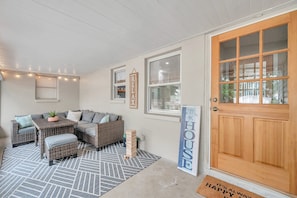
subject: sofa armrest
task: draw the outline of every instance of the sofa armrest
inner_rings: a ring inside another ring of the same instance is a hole
[[[107,123],[97,124],[96,137],[96,145],[98,145],[100,147],[116,142],[122,140],[124,131],[124,121],[122,120],[118,120],[116,121],[109,122]]]
[[[11,120],[12,124],[11,126],[12,128],[11,127],[12,131],[12,135],[17,134],[17,133],[19,129],[19,124],[15,121],[17,120]]]

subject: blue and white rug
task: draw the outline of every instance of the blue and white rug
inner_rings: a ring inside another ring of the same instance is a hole
[[[44,198],[48,197],[57,198],[61,197],[66,198],[71,197],[75,198],[82,197],[94,198],[99,197],[150,165],[157,161],[160,157],[138,149],[136,157],[129,159],[124,159],[126,148],[119,143],[108,146],[104,148],[100,151],[96,151],[94,147],[89,144],[79,143],[79,152],[77,158],[68,158],[58,161],[54,161],[54,166],[48,166],[48,159],[40,159],[39,147],[35,147],[33,143],[11,148],[6,148],[4,153],[2,165],[0,172],[0,198],[14,198],[18,197],[23,198]]]

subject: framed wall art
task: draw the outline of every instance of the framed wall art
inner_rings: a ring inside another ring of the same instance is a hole
[[[130,108],[135,109],[139,108],[138,107],[138,72],[135,71],[135,68],[129,75],[129,86],[130,84],[129,88],[130,90],[129,94],[130,98],[130,102],[129,104]]]

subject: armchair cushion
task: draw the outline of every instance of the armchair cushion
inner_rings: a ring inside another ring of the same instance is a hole
[[[24,128],[33,126],[33,124],[32,120],[31,115],[28,115],[24,116],[16,116],[15,119],[19,125],[20,128]]]
[[[35,127],[33,126],[29,126],[31,127],[22,128],[17,131],[18,134],[25,134],[34,133],[35,131]]]

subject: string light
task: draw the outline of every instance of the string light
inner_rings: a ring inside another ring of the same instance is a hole
[[[35,78],[40,78],[44,76],[45,77],[49,77],[49,79],[51,79],[50,77],[55,77],[60,80],[69,81],[70,78],[73,82],[77,82],[80,78],[78,76],[58,75],[60,76],[53,74],[39,73],[23,71],[10,70],[4,69],[6,70],[0,69],[1,74],[4,76],[8,72],[13,74],[15,78],[21,78],[23,76],[27,76],[31,78],[31,77],[35,76]]]

